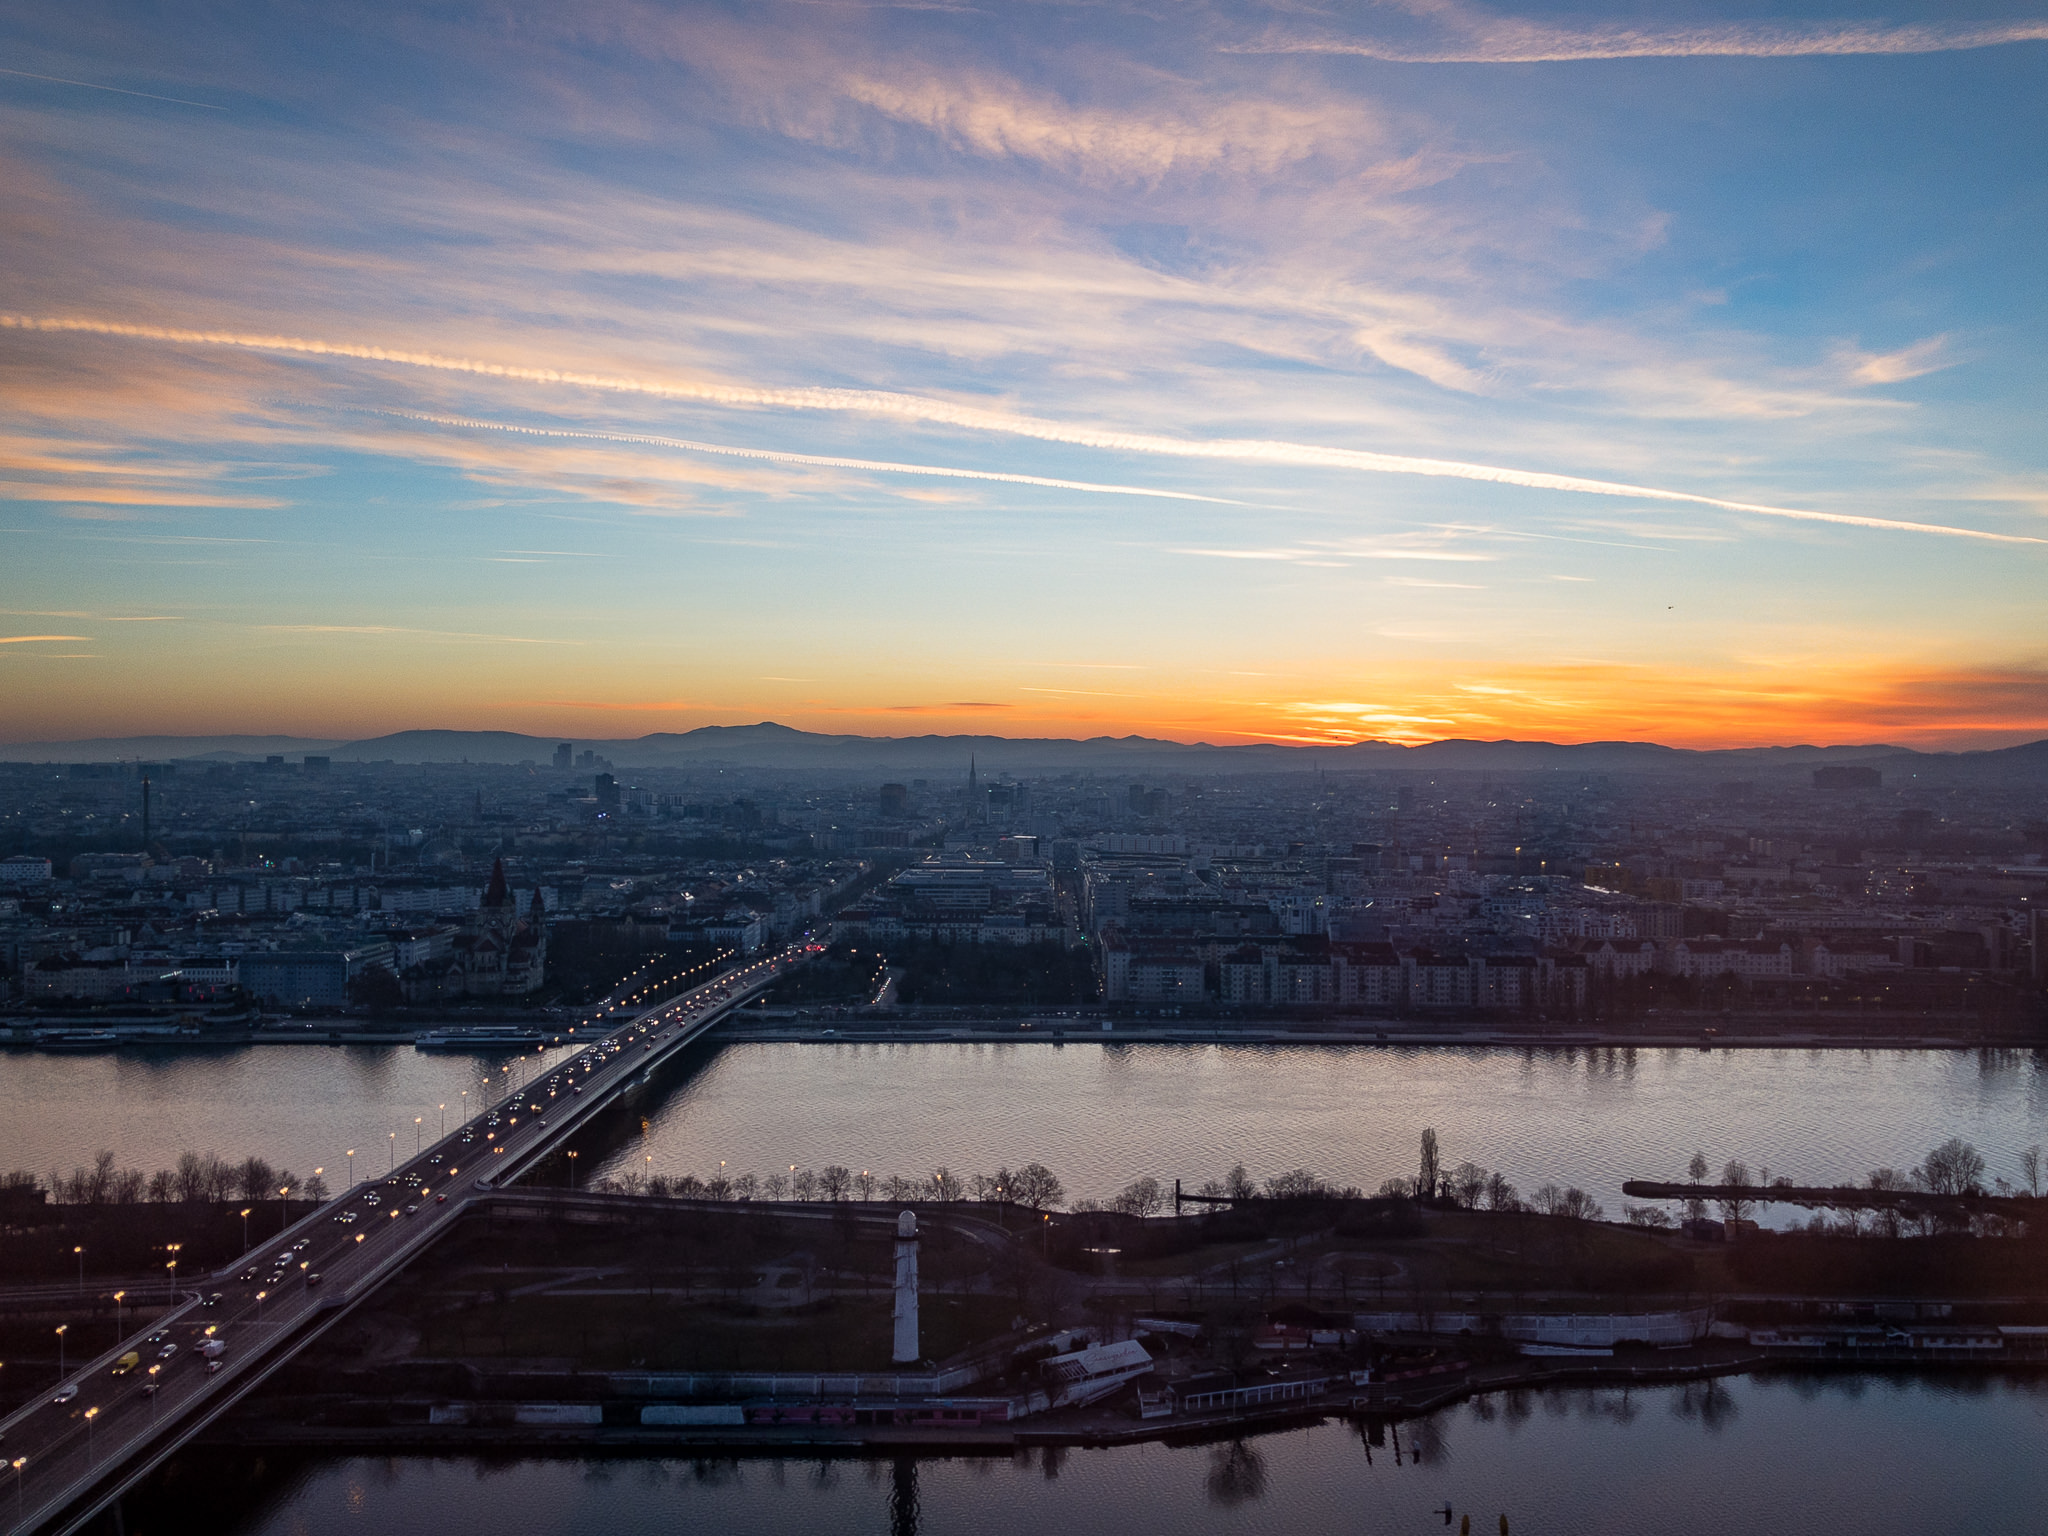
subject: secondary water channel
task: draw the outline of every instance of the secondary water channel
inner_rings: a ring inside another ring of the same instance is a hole
[[[748,1536],[801,1532],[941,1536],[1123,1536],[1152,1532],[1246,1536],[1381,1536],[1460,1528],[1494,1536],[1502,1514],[1514,1536],[1724,1536],[1728,1533],[1851,1531],[1866,1536],[2037,1530],[2048,1489],[2048,1463],[2037,1452],[2048,1427],[2048,1385],[2006,1380],[1837,1376],[1741,1378],[1683,1387],[1493,1395],[1407,1425],[1374,1446],[1341,1421],[1209,1446],[1036,1451],[1010,1458],[842,1459],[348,1457],[299,1461],[193,1452],[170,1478],[129,1501],[128,1528],[219,1536],[335,1536],[386,1529],[525,1536],[701,1530]]]
[[[959,1177],[1038,1159],[1060,1175],[1070,1199],[1107,1197],[1141,1175],[1198,1184],[1241,1162],[1260,1179],[1298,1167],[1372,1191],[1388,1176],[1412,1172],[1419,1130],[1435,1127],[1448,1165],[1466,1159],[1503,1171],[1526,1192],[1550,1182],[1582,1186],[1618,1218],[1623,1179],[1677,1177],[1696,1147],[1718,1168],[1731,1156],[1802,1182],[1859,1181],[1873,1167],[1909,1168],[1945,1137],[1959,1134],[1983,1150],[1992,1175],[2018,1179],[2017,1153],[2048,1138],[2048,1055],[2016,1051],[1583,1049],[1111,1045],[1069,1044],[737,1044],[708,1051],[587,1156],[584,1178],[635,1171],[706,1176],[837,1164],[923,1178],[943,1166]],[[358,1176],[378,1171],[485,1091],[535,1069],[535,1060],[425,1054],[408,1047],[258,1046],[217,1053],[0,1054],[0,1168],[68,1171],[107,1147],[123,1166],[168,1167],[183,1150],[261,1157],[303,1175],[322,1165],[335,1185],[353,1145]]]

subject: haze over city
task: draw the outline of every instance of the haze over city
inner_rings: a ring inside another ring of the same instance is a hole
[[[769,719],[812,730],[1310,742],[1451,737],[2002,746],[2048,732],[2039,601],[2048,561],[2040,275],[2043,21],[2003,5],[1579,11],[1420,0],[1315,11],[1253,5],[943,8],[856,5],[485,7],[212,8],[171,21],[114,4],[13,7],[0,100],[11,214],[0,232],[6,735],[16,741],[234,731],[351,739],[414,726],[613,736]]]

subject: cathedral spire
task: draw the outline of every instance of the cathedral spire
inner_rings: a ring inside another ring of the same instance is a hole
[[[489,883],[480,904],[486,908],[503,908],[512,906],[512,902],[505,874],[502,857],[495,859]]]

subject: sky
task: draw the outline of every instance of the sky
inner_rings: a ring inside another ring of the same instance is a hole
[[[2048,7],[2023,3],[1775,4],[1434,0],[659,4],[142,4],[19,0],[0,24],[0,739],[273,731],[341,740],[420,726],[602,738],[771,719],[813,730],[1323,742],[1454,737],[1995,747],[2048,735]]]

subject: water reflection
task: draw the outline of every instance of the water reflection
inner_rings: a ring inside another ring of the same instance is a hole
[[[1228,1509],[1262,1498],[1266,1491],[1267,1470],[1264,1458],[1251,1443],[1241,1439],[1211,1448],[1206,1487],[1209,1501]]]
[[[1673,1415],[1682,1420],[1698,1420],[1710,1434],[1719,1434],[1734,1422],[1740,1411],[1733,1394],[1723,1379],[1710,1379],[1702,1382],[1688,1383],[1679,1388],[1671,1407]]]
[[[654,1536],[681,1528],[738,1536],[917,1530],[937,1536],[1141,1536],[1395,1536],[1448,1526],[1492,1535],[1503,1513],[1517,1532],[1570,1531],[1576,1536],[1721,1536],[1738,1531],[1842,1530],[1877,1536],[2036,1529],[2048,1488],[2048,1463],[2016,1450],[2048,1440],[2048,1384],[1991,1377],[1847,1377],[1807,1373],[1670,1386],[1501,1393],[1406,1424],[1333,1424],[1186,1448],[1155,1444],[989,1456],[836,1458],[813,1449],[785,1457],[655,1455],[583,1462],[570,1457],[355,1457],[323,1462],[223,1451],[191,1452],[180,1471],[130,1502],[127,1525],[167,1536],[352,1536],[367,1530],[431,1530],[443,1536]]]

